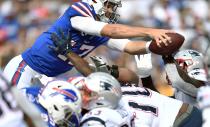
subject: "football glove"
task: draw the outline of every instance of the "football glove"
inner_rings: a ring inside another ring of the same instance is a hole
[[[116,78],[120,77],[119,76],[119,72],[118,67],[119,66],[115,65],[110,66],[106,64],[106,63],[101,57],[97,56],[90,56],[90,57],[96,68],[95,67],[96,72],[105,72],[110,74]]]
[[[137,66],[137,73],[140,78],[145,78],[151,75],[152,68],[151,53],[147,54],[141,55],[135,55],[135,59]]]
[[[90,57],[96,68],[96,71],[99,72],[104,72],[109,73],[109,71],[106,63],[101,57],[97,56],[90,56]]]
[[[71,36],[69,31],[66,37],[61,29],[59,29],[59,34],[62,36],[57,35],[56,33],[52,33],[51,35],[51,39],[53,42],[55,46],[56,47],[49,45],[48,47],[52,49],[54,51],[59,54],[67,56],[66,55],[71,52],[72,52],[71,47],[72,47],[71,44]]]

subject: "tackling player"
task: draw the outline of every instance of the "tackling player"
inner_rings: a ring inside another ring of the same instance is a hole
[[[131,54],[144,54],[149,52],[148,47],[150,43],[143,42],[137,41],[138,42],[133,42],[125,38],[138,37],[150,37],[154,38],[160,47],[160,43],[164,43],[166,45],[170,42],[170,38],[165,34],[167,33],[174,32],[169,30],[146,28],[129,26],[118,24],[111,24],[116,22],[119,16],[116,12],[118,7],[121,7],[121,0],[84,0],[87,2],[77,2],[70,6],[65,12],[65,13],[58,18],[47,31],[43,32],[36,40],[32,47],[26,50],[20,55],[13,58],[7,65],[4,70],[7,75],[9,79],[13,84],[17,84],[17,87],[20,88],[26,87],[31,85],[31,79],[36,75],[43,74],[49,77],[57,76],[71,70],[73,66],[66,57],[66,52],[59,54],[48,48],[48,45],[54,46],[53,41],[53,33],[60,36],[64,36],[68,38],[72,42],[70,48],[74,52],[83,58],[87,55],[100,45],[104,44],[113,49],[119,50]],[[64,32],[59,32],[61,30]]]
[[[205,71],[204,63],[204,59],[202,54],[197,51],[193,50],[181,50],[174,54],[172,58],[172,56],[167,57],[163,57],[163,59],[166,65],[165,64],[165,69],[169,80],[171,83],[171,84],[175,89],[175,98],[181,100],[186,103],[192,104],[196,106],[197,106],[196,98],[197,92],[199,87],[204,86],[205,86],[208,81],[207,80],[207,71]]]
[[[163,56],[163,60],[165,64],[165,68],[167,76],[168,81],[175,89],[175,98],[184,102],[187,103],[197,106],[196,97],[197,91],[200,86],[204,86],[207,82],[207,74],[204,67],[204,59],[202,54],[194,50],[182,50],[173,54],[173,56]],[[151,58],[151,54],[146,54],[144,55],[136,55],[135,58],[137,65],[138,70],[138,74],[141,78],[150,77],[152,68]],[[154,90],[154,86],[152,87],[148,84],[142,83],[146,87],[152,88]]]

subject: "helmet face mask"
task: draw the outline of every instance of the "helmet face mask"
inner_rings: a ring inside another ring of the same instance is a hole
[[[201,81],[207,81],[207,77],[204,67],[204,61],[203,61],[204,59],[202,54],[194,50],[184,50],[177,52],[174,56],[175,62],[182,70],[188,74],[188,76],[194,79]]]
[[[121,1],[113,0],[106,0],[108,1],[104,2],[104,5],[102,9],[101,15],[99,15],[101,21],[111,23],[116,23],[118,20],[120,16],[117,12],[118,7],[119,7],[123,6],[121,5]]]
[[[121,0],[82,0],[89,3],[94,9],[97,15],[100,20],[100,21],[108,23],[116,23],[118,20],[120,16],[117,12],[118,7],[122,7]]]
[[[79,126],[80,121],[78,120],[80,119],[77,113],[73,112],[72,111],[71,109],[67,108],[64,110],[65,116],[63,119],[58,119],[56,122],[57,125],[60,126],[69,126],[70,127]]]

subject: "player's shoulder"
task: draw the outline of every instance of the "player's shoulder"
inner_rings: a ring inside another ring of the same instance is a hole
[[[150,90],[144,87],[140,87],[132,86],[124,86],[120,88],[123,90],[121,91],[132,91],[130,92],[134,91],[132,92],[137,91],[141,91]]]
[[[72,15],[74,16],[78,16],[91,17],[95,17],[96,14],[93,8],[94,7],[91,7],[88,3],[82,2],[75,2],[75,3],[71,5],[70,10]]]
[[[112,125],[110,124],[115,123],[117,125],[121,125],[125,123],[129,125],[130,125],[131,117],[130,117],[128,112],[125,110],[119,108],[119,109],[102,108],[98,108],[91,110],[91,111],[84,115],[81,121],[83,122],[81,123],[88,124],[89,121],[86,121],[92,118],[95,118],[95,120],[99,120],[97,121],[103,123],[103,125]]]

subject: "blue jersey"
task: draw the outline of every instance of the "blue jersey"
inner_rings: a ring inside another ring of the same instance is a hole
[[[46,122],[47,122],[48,126],[49,127],[57,127],[50,116],[48,114],[47,110],[42,106],[40,104],[37,100],[37,97],[40,92],[41,92],[41,88],[39,87],[28,87],[23,89],[24,93],[29,100],[30,102],[34,103],[39,110],[40,110],[42,119]]]
[[[59,34],[59,29],[63,29],[62,30],[67,37],[68,32],[72,33],[71,34],[72,42],[73,46],[72,50],[79,55],[79,56],[84,57],[87,55],[96,48],[101,45],[107,42],[110,39],[107,37],[102,37],[90,35],[88,35],[73,28],[70,21],[71,17],[77,16],[92,17],[95,19],[96,15],[96,14],[93,8],[86,3],[82,2],[77,2],[70,6],[60,18],[56,20],[54,24],[45,32],[42,33],[36,40],[32,47],[26,50],[26,51],[22,53],[22,56],[24,60],[31,68],[40,73],[49,76],[56,76],[67,71],[71,70],[73,66],[67,59],[65,56],[56,53],[51,49],[47,46],[50,45],[54,46],[53,42],[51,39],[51,35],[54,31],[58,36]]]

